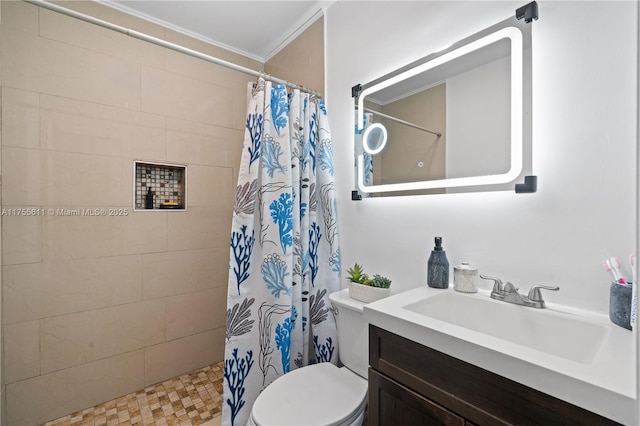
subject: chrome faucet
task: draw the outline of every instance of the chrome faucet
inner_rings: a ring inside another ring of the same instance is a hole
[[[500,278],[494,278],[486,276],[480,273],[480,277],[483,279],[489,280],[493,280],[494,282],[493,288],[491,292],[491,298],[498,300],[503,300],[504,298],[504,285]]]
[[[533,308],[544,309],[546,306],[541,293],[541,289],[557,291],[561,288],[558,287],[553,287],[538,285],[532,286],[527,296],[519,293],[517,288],[510,282],[503,283],[499,278],[490,277],[480,274],[480,278],[488,280],[493,280],[494,282],[490,297],[497,300]]]

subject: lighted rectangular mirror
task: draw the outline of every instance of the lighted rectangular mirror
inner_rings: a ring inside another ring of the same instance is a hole
[[[371,82],[354,87],[356,128],[354,140],[356,161],[355,178],[360,195],[398,195],[505,189],[514,189],[514,183],[521,181],[531,172],[531,114],[531,24],[514,16],[462,40],[443,50],[429,55]],[[529,7],[537,7],[534,1]]]

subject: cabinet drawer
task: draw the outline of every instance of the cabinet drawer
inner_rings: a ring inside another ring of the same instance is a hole
[[[370,324],[369,342],[370,346],[369,362],[371,367],[415,392],[454,412],[477,425],[582,425],[616,425],[617,423],[591,412],[480,368],[377,327]]]
[[[441,425],[450,426],[465,426],[465,420],[452,412],[373,370],[369,368],[369,426],[387,425],[402,426],[437,426]]]

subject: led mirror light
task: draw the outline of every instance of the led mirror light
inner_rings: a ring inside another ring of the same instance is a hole
[[[363,147],[365,151],[371,155],[379,154],[384,148],[387,142],[388,133],[386,128],[380,123],[375,123],[367,127],[363,135]]]
[[[360,94],[358,101],[358,111],[364,111],[364,101],[366,96],[443,64],[503,39],[509,39],[511,47],[511,80],[510,84],[511,94],[511,142],[510,146],[511,166],[507,173],[479,176],[455,178],[416,182],[376,185],[366,185],[364,181],[364,155],[358,155],[357,162],[357,176],[359,189],[365,193],[413,190],[498,184],[510,183],[517,178],[521,172],[523,167],[523,80],[523,36],[520,29],[510,26],[499,30],[449,52],[443,54],[425,63],[365,89]],[[358,114],[358,130],[362,130],[364,126],[364,114]]]

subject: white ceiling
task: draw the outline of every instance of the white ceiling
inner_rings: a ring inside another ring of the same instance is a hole
[[[334,1],[310,0],[292,0],[282,1],[260,0],[249,1],[239,0],[232,1],[206,0],[195,1],[187,0],[99,0],[104,4],[122,11],[165,26],[213,44],[264,62],[274,55],[291,40],[322,15],[322,10],[330,5]]]

